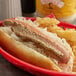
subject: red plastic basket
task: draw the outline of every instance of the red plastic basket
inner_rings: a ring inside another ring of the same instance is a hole
[[[11,63],[20,68],[24,70],[25,71],[29,72],[37,76],[76,76],[76,74],[64,73],[52,71],[38,67],[23,61],[13,56],[1,48],[0,49],[0,54]],[[75,29],[76,29],[76,26],[74,25],[62,22],[57,26],[64,27],[66,30],[66,28]],[[32,18],[28,17],[27,17],[25,18],[27,19],[31,19],[33,21],[37,19],[33,17]],[[54,18],[56,17],[52,14],[47,17],[53,18],[54,16]],[[2,24],[2,20],[0,23],[0,27]]]

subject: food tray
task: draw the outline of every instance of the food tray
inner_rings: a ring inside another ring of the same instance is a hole
[[[39,66],[35,66],[26,62],[23,61],[13,56],[1,48],[0,49],[0,54],[7,60],[11,63],[25,71],[26,71],[33,74],[37,76],[76,76],[76,74],[65,73],[52,71],[38,67]],[[62,22],[59,23],[61,24],[57,25],[60,27],[64,27],[64,29],[68,28],[72,29],[76,29],[76,26],[74,25]],[[27,21],[29,19],[31,19],[31,21],[35,21],[37,19],[33,17],[29,18],[31,17],[26,17]],[[56,17],[52,14],[46,17],[54,18]],[[3,21],[0,21],[0,26],[1,26]]]

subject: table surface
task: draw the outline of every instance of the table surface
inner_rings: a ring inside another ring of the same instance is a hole
[[[17,67],[10,63],[0,55],[0,76],[35,76],[33,75],[28,73],[18,68]]]

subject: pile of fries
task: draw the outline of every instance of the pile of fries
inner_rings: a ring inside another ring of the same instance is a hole
[[[74,64],[73,68],[73,72],[76,72],[76,30],[74,29],[68,29],[64,30],[64,29],[56,25],[60,23],[57,19],[47,17],[45,18],[40,18],[38,17],[36,21],[40,24],[39,26],[43,28],[45,28],[50,32],[56,33],[59,37],[64,38],[65,38],[72,48],[73,50],[73,52],[75,56]]]

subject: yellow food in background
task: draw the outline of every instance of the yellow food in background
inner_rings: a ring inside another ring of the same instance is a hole
[[[61,18],[65,17],[70,16],[76,13],[76,0],[61,0],[64,2],[64,6],[61,8],[60,8],[57,6],[51,3],[50,5],[48,4],[44,4],[44,6],[41,2],[41,0],[36,0],[36,7],[38,12],[45,16],[51,13],[54,13],[57,18]]]

